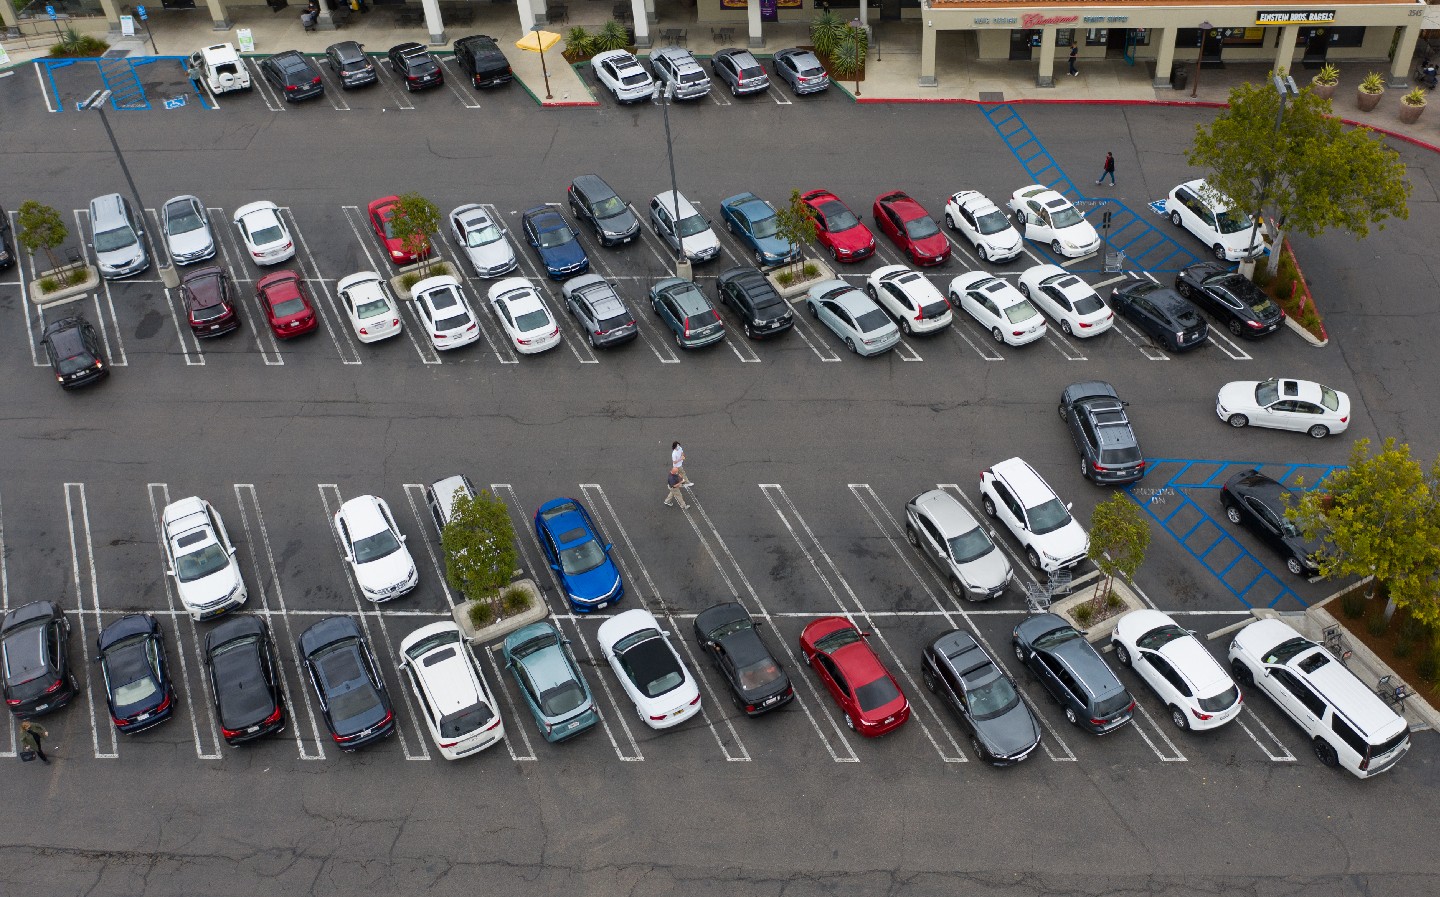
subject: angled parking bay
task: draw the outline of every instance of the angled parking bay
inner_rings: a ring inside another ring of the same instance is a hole
[[[101,628],[101,599],[85,483],[66,482],[63,490],[69,540],[71,571],[71,583],[75,593],[58,602],[69,615],[78,634],[80,664],[75,664],[72,656],[73,677],[83,680],[93,752],[95,759],[119,759],[116,730],[110,724],[105,708],[104,687],[91,663],[93,656],[93,640]]]
[[[362,361],[354,337],[345,321],[345,316],[339,312],[329,283],[324,277],[304,235],[296,223],[289,209],[284,208],[282,214],[289,222],[290,229],[297,243],[295,263],[308,286],[314,308],[344,365],[360,365]]]
[[[388,259],[378,256],[378,250],[371,250],[375,237],[367,217],[357,206],[347,205],[342,207],[346,222],[360,247],[370,270],[383,279],[387,279],[393,272]],[[396,299],[403,322],[402,329],[423,364],[430,365],[442,364],[442,360],[430,339],[425,325],[413,308],[413,300]]]
[[[218,222],[214,229],[218,249],[216,261],[224,267],[236,286],[241,310],[242,328],[254,334],[254,344],[266,366],[277,366],[285,364],[280,349],[255,292],[252,266],[248,263],[248,256],[235,232],[224,209],[211,207],[206,209],[212,220]]]

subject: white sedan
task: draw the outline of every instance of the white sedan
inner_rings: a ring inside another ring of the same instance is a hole
[[[418,584],[418,570],[405,544],[406,538],[400,531],[386,503],[375,495],[363,495],[345,502],[334,516],[334,525],[343,556],[349,564],[364,597],[373,602],[387,601],[408,593]]]
[[[980,192],[967,190],[954,193],[946,204],[945,221],[948,227],[961,233],[975,248],[977,254],[982,261],[1003,262],[1016,257],[1022,250],[1022,238],[1003,211]]]
[[[480,336],[478,322],[456,279],[446,274],[422,280],[413,286],[412,293],[417,311],[424,322],[433,345],[438,350],[450,350],[476,342]]]
[[[1193,633],[1177,625],[1171,617],[1157,610],[1142,609],[1129,612],[1120,618],[1111,639],[1119,663],[1133,669],[1165,704],[1173,723],[1181,730],[1201,730],[1218,728],[1238,716],[1242,708],[1242,694],[1223,665],[1203,646]]]
[[[454,240],[464,253],[477,276],[482,278],[497,277],[514,269],[518,263],[516,254],[506,235],[505,229],[492,219],[486,210],[477,203],[458,207],[450,212],[448,218]]]
[[[289,259],[295,255],[294,242],[281,216],[277,205],[268,201],[259,201],[242,206],[235,213],[233,219],[251,259],[258,265],[274,265]]]
[[[342,278],[337,285],[337,291],[343,308],[359,340],[364,343],[370,343],[398,335],[402,329],[401,318],[388,286],[376,272],[364,271]]]
[[[948,327],[952,321],[951,307],[943,294],[923,275],[903,265],[890,265],[879,268],[869,276],[866,286],[866,294],[885,310],[905,334],[934,332]]]
[[[1026,239],[1048,245],[1054,254],[1069,257],[1082,257],[1096,252],[1100,246],[1100,239],[1095,229],[1069,200],[1049,187],[1037,184],[1021,188],[1014,192],[1009,204]]]
[[[1030,299],[1059,324],[1066,335],[1087,338],[1109,330],[1114,322],[1113,312],[1093,289],[1079,277],[1055,265],[1043,264],[1028,268],[1019,278],[1019,291]]]
[[[494,312],[518,352],[525,354],[537,354],[552,348],[560,343],[561,337],[558,325],[539,293],[526,278],[512,277],[497,282],[488,290],[488,297]]]
[[[1332,434],[1343,433],[1348,427],[1351,405],[1347,394],[1313,381],[1274,378],[1264,381],[1236,381],[1224,385],[1217,396],[1216,411],[1219,418],[1237,429],[1248,425],[1303,432],[1317,439]]]
[[[599,626],[597,637],[600,648],[639,714],[652,729],[665,729],[679,724],[699,712],[701,697],[696,682],[671,644],[669,633],[661,630],[656,618],[642,607],[616,614]]]
[[[1021,346],[1044,337],[1048,329],[1044,317],[1022,293],[1007,282],[984,272],[967,272],[952,279],[949,288],[949,302],[969,314],[998,341],[1013,346]]]

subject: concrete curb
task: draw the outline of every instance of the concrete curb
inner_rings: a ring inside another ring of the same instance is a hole
[[[1093,644],[1108,639],[1122,617],[1132,611],[1144,609],[1146,605],[1118,575],[1113,581],[1112,593],[1123,602],[1124,608],[1104,619],[1087,626],[1081,625],[1072,615],[1074,608],[1093,599],[1097,591],[1104,583],[1098,580],[1092,585],[1073,593],[1062,600],[1051,605],[1050,612],[1060,616],[1077,629],[1083,632],[1087,640]]]
[[[526,578],[513,581],[508,587],[518,587],[530,592],[531,606],[516,616],[507,617],[476,630],[471,624],[469,617],[470,601],[463,601],[452,608],[452,617],[471,644],[478,646],[502,637],[525,626],[546,618],[549,614],[549,610],[537,585],[533,580]]]
[[[1287,314],[1283,320],[1288,328],[1299,335],[1303,339],[1312,346],[1322,348],[1328,345],[1330,341],[1328,337],[1322,340],[1317,338]]]
[[[95,266],[85,265],[86,280],[79,284],[67,287],[51,292],[42,292],[40,282],[44,277],[52,275],[56,272],[48,272],[32,281],[29,287],[29,301],[38,308],[44,308],[54,305],[75,301],[81,298],[100,284],[100,276]],[[64,272],[72,269],[59,269]]]

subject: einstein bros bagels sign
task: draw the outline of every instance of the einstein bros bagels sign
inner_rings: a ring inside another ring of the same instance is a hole
[[[1335,23],[1336,15],[1335,10],[1312,11],[1300,10],[1266,11],[1257,11],[1255,25],[1260,26],[1308,25],[1328,25]]]

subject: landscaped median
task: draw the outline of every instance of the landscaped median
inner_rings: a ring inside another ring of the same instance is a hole
[[[1311,292],[1288,239],[1283,244],[1276,275],[1271,277],[1266,266],[1258,266],[1255,273],[1255,281],[1285,312],[1287,325],[1313,345],[1322,347],[1328,344],[1328,335]]]

